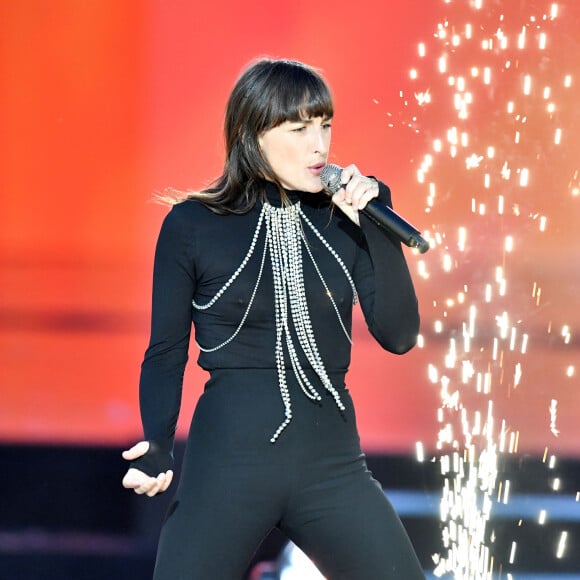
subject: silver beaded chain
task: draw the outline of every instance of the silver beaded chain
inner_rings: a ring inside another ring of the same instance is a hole
[[[234,273],[210,301],[202,305],[192,301],[193,307],[201,311],[210,308],[227,290],[246,266],[254,252],[263,223],[267,228],[258,276],[246,309],[234,333],[219,345],[209,348],[198,346],[202,352],[214,352],[234,340],[245,323],[253,303],[262,277],[266,255],[270,255],[274,287],[276,336],[275,357],[281,397],[284,405],[284,419],[270,439],[273,444],[292,420],[291,399],[286,379],[286,370],[284,350],[285,345],[297,381],[305,395],[313,400],[321,400],[321,396],[309,380],[299,360],[289,322],[291,318],[301,350],[324,387],[332,396],[338,408],[344,412],[345,407],[329,377],[319,352],[309,313],[303,273],[302,244],[306,247],[309,256],[332,304],[345,336],[352,343],[337,306],[308,245],[302,226],[303,220],[338,263],[345,274],[353,292],[353,303],[356,303],[356,289],[351,276],[341,258],[303,212],[299,202],[291,206],[278,208],[264,202],[248,252]]]

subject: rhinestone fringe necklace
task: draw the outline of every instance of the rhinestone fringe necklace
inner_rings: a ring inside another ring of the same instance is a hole
[[[266,231],[258,276],[246,309],[236,329],[230,337],[217,346],[207,348],[197,345],[204,352],[213,352],[225,346],[235,339],[247,319],[256,295],[263,274],[266,256],[270,256],[274,287],[275,323],[276,334],[275,357],[280,392],[285,411],[283,421],[272,436],[269,442],[274,443],[292,420],[291,399],[286,380],[285,348],[297,381],[305,395],[312,400],[320,401],[322,397],[309,380],[300,363],[296,342],[324,387],[332,396],[340,411],[346,410],[338,392],[332,384],[319,352],[309,313],[304,280],[302,247],[304,247],[330,300],[344,334],[352,345],[351,339],[330,291],[313,256],[303,230],[303,223],[308,226],[341,267],[352,289],[354,305],[357,300],[356,288],[351,276],[341,258],[303,212],[299,202],[289,207],[276,207],[264,202],[249,249],[239,266],[214,297],[205,304],[192,303],[195,309],[204,310],[212,307],[234,282],[250,260],[256,248],[260,233],[264,225]],[[295,330],[295,336],[291,333],[290,318]]]

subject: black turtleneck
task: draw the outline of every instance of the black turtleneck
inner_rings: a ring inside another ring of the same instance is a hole
[[[262,206],[261,202],[244,215],[218,215],[197,201],[188,200],[174,206],[164,220],[156,248],[153,283],[152,320],[150,343],[143,360],[140,384],[140,403],[145,439],[156,442],[165,452],[171,449],[180,406],[182,385],[193,321],[196,342],[207,349],[220,344],[233,334],[245,312],[257,279],[264,243],[264,228],[260,234],[252,258],[221,298],[208,310],[197,310],[192,307],[192,298],[199,304],[207,303],[233,274],[248,252]],[[417,303],[410,275],[399,243],[381,231],[361,213],[359,228],[322,194],[287,192],[292,203],[300,201],[302,210],[342,259],[355,282],[359,299],[369,330],[385,350],[403,354],[415,344],[419,322]],[[211,353],[199,352],[198,364],[210,372],[217,369],[271,369],[275,372],[275,329],[273,283],[270,262],[266,256],[264,271],[249,315],[236,338],[224,347]],[[310,259],[304,256],[304,275],[310,315],[319,350],[328,372],[346,374],[350,361],[351,346],[341,329],[332,305]],[[344,272],[319,239],[305,226],[304,231],[315,260],[334,298],[346,327],[350,332],[352,316],[352,291]],[[280,196],[274,186],[268,186],[267,195],[271,205],[280,205]],[[390,205],[390,190],[380,182],[380,200]]]

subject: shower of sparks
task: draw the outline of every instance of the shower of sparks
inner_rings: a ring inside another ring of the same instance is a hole
[[[460,266],[470,249],[485,248],[485,260],[496,260],[495,264],[483,261],[472,280],[461,280],[461,290],[433,301],[434,319],[432,338],[448,345],[440,363],[428,364],[428,380],[439,389],[441,403],[437,413],[439,429],[436,445],[444,484],[441,497],[442,551],[433,556],[436,577],[450,573],[458,580],[487,580],[517,564],[520,546],[514,538],[508,546],[497,546],[490,524],[493,506],[510,502],[511,482],[500,470],[501,455],[518,453],[521,433],[504,419],[496,420],[496,397],[510,397],[525,388],[526,356],[534,345],[524,317],[509,310],[513,301],[524,302],[510,275],[511,261],[523,250],[516,224],[540,236],[551,226],[547,216],[532,208],[529,190],[545,184],[546,166],[540,171],[542,147],[548,160],[562,154],[563,146],[571,136],[560,114],[572,107],[573,71],[565,70],[552,53],[560,11],[556,2],[533,3],[534,13],[521,13],[524,5],[498,12],[498,4],[479,0],[442,0],[448,13],[440,22],[431,42],[418,44],[419,65],[409,72],[411,99],[401,90],[403,105],[418,108],[408,125],[418,134],[421,116],[427,118],[434,103],[438,104],[433,122],[424,121],[431,131],[436,126],[428,152],[417,163],[417,183],[427,190],[425,213],[433,216],[440,205],[453,214],[454,209],[443,206],[451,199],[453,181],[461,175],[465,191],[460,201],[455,193],[454,205],[466,204],[472,213],[454,236],[436,224],[426,234],[432,248],[431,259],[418,261],[418,274],[423,279],[461,274]],[[569,194],[571,198],[580,196],[579,168],[571,166],[567,189],[551,195]],[[551,399],[546,432],[558,438],[558,400]],[[542,304],[542,288],[534,279],[526,307],[537,310]],[[567,532],[562,532],[554,556],[563,559],[568,548]],[[489,222],[501,224],[501,236],[484,229]],[[560,334],[565,345],[571,343],[571,330],[565,325]],[[417,459],[424,462],[424,444],[417,443]],[[550,515],[542,509],[537,520],[542,526]],[[550,480],[553,491],[561,490],[559,477]],[[574,366],[569,364],[563,374],[574,378]],[[428,346],[429,336],[422,336],[421,345]]]

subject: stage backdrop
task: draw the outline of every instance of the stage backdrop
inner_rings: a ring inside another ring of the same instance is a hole
[[[429,236],[433,247],[423,256],[406,251],[421,303],[423,324],[420,346],[402,357],[386,354],[373,345],[356,313],[354,360],[348,380],[357,405],[363,444],[368,451],[414,453],[416,441],[433,450],[453,429],[452,440],[494,411],[497,433],[514,434],[520,450],[577,454],[580,426],[574,412],[580,401],[576,364],[579,320],[578,131],[577,98],[579,7],[576,1],[531,3],[418,0],[343,2],[267,2],[127,0],[7,0],[0,3],[0,440],[6,442],[49,442],[123,444],[140,438],[137,396],[139,368],[148,337],[152,258],[157,233],[167,209],[150,202],[153,194],[167,187],[201,188],[219,174],[223,163],[221,126],[227,94],[244,65],[261,55],[301,59],[321,69],[333,88],[336,108],[331,161],[343,165],[354,162],[366,173],[378,176],[392,186],[395,208]],[[183,437],[206,376],[195,368],[196,351],[192,345],[179,432]]]

